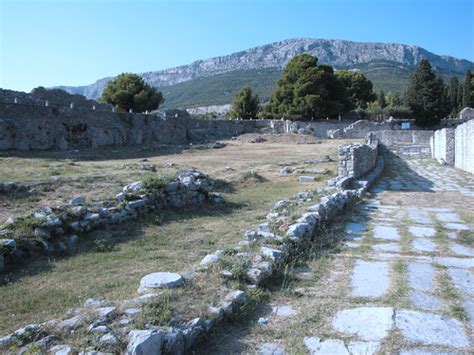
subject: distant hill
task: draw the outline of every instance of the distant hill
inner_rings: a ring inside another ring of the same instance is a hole
[[[190,107],[229,103],[235,92],[246,84],[251,85],[263,100],[267,99],[281,73],[282,69],[291,58],[298,54],[307,53],[318,56],[320,63],[332,64],[336,69],[359,69],[373,82],[376,91],[381,90],[402,93],[406,87],[407,81],[418,63],[422,59],[428,59],[437,73],[445,77],[455,75],[461,78],[468,69],[474,70],[474,63],[453,57],[436,55],[420,47],[402,44],[357,42],[338,40],[312,39],[290,39],[219,57],[196,61],[191,64],[159,71],[149,72],[140,74],[147,82],[163,91],[166,99],[164,107]],[[103,78],[90,85],[75,87],[64,86],[58,87],[74,94],[81,94],[89,98],[98,99],[109,78]]]

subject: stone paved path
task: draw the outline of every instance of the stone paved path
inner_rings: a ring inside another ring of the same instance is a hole
[[[339,252],[309,263],[297,276],[296,288],[273,298],[274,307],[280,303],[292,309],[291,317],[284,317],[273,312],[264,315],[265,322],[252,322],[245,330],[224,336],[207,350],[218,352],[256,352],[262,354],[306,353],[315,354],[474,354],[474,177],[451,168],[438,165],[432,160],[403,160],[395,157],[388,160],[384,176],[373,188],[372,194],[345,223],[343,246]]]

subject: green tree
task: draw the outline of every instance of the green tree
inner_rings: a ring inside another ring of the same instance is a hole
[[[416,124],[423,126],[437,125],[446,112],[444,83],[441,79],[436,77],[428,60],[421,60],[416,70],[410,79],[409,86],[406,93],[406,102],[413,113]]]
[[[387,103],[384,92],[383,90],[380,90],[379,94],[377,96],[377,102],[380,108],[384,109],[387,105]]]
[[[462,108],[463,88],[459,81],[458,77],[452,76],[450,79],[446,89],[447,103],[449,111],[452,117],[457,117],[458,113]]]
[[[310,118],[319,117],[336,116],[351,109],[351,104],[347,96],[347,92],[343,83],[334,74],[333,68],[328,65],[318,65],[316,57],[307,54],[303,54],[294,57],[289,61],[277,83],[277,88],[273,91],[270,101],[270,111],[275,115],[292,116],[296,118]]]
[[[145,83],[145,81],[138,75],[130,73],[122,73],[113,80],[109,81],[102,94],[101,99],[117,108],[121,111],[129,111],[130,109],[134,112],[143,112],[147,110],[156,110],[164,100],[162,93],[155,88]]]
[[[257,95],[253,95],[251,87],[247,85],[242,88],[239,92],[237,92],[233,99],[230,115],[233,118],[238,118],[247,119],[256,118],[259,111],[259,98]]]
[[[377,98],[373,92],[373,85],[371,81],[366,78],[363,74],[357,71],[349,70],[338,70],[335,74],[338,79],[341,80],[346,88],[349,101],[350,100],[352,108],[360,108],[364,109],[367,108],[367,103],[372,101]]]
[[[392,93],[390,90],[385,96],[387,105],[390,107],[397,107],[402,106],[402,101],[398,93]]]
[[[474,108],[474,77],[473,73],[469,70],[466,72],[465,79],[463,85],[463,93],[462,106],[465,107],[469,107]]]

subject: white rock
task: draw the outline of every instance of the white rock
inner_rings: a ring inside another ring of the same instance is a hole
[[[163,341],[163,333],[159,331],[155,330],[132,330],[128,335],[128,344],[126,354],[131,355],[153,355],[160,354]]]
[[[380,344],[381,343],[375,342],[374,342],[352,341],[347,346],[349,350],[352,355],[372,355],[376,354],[379,348]]]
[[[202,266],[206,266],[212,264],[217,263],[219,259],[219,256],[214,254],[208,254],[201,260],[200,265]]]
[[[151,289],[162,288],[170,288],[177,287],[181,286],[184,282],[184,280],[182,276],[176,273],[164,272],[157,272],[155,273],[149,274],[143,277],[140,282],[140,286],[137,292],[145,292]]]
[[[278,262],[282,260],[284,256],[284,253],[281,251],[280,250],[268,247],[261,247],[261,251],[262,255],[267,257],[274,261]]]

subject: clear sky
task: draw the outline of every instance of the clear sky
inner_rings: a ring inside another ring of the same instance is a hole
[[[417,45],[437,54],[449,55],[474,61],[474,0],[241,0],[8,0],[0,0],[0,88],[28,91],[37,86],[72,85],[89,84],[100,78],[124,72],[140,72],[157,70],[189,63],[195,60],[221,55],[284,39],[302,37],[403,43]]]

